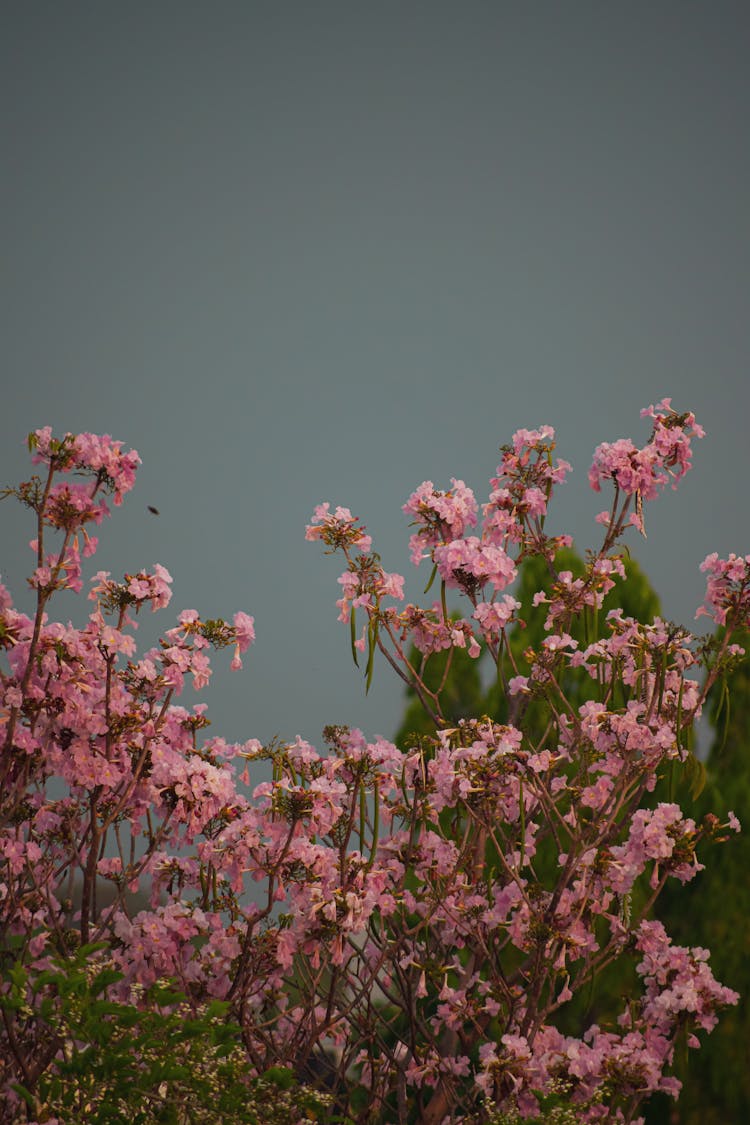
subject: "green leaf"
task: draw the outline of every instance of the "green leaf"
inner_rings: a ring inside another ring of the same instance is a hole
[[[726,745],[729,731],[731,704],[730,701],[730,692],[726,677],[722,682],[722,702],[717,713],[717,721],[718,715],[723,709],[724,717],[721,742],[717,753],[722,753]]]
[[[108,1015],[118,1015],[122,1012],[123,1006],[116,1002],[105,999],[98,999],[89,1003],[86,1014],[97,1018]]]
[[[295,1084],[295,1079],[294,1072],[288,1068],[280,1066],[273,1066],[263,1073],[262,1078],[283,1090],[290,1090]]]
[[[360,782],[360,824],[359,828],[360,840],[360,850],[364,853],[364,845],[366,830],[366,791],[364,782]]]
[[[51,970],[42,970],[36,977],[31,985],[33,993],[37,993],[47,986],[53,984],[57,987],[63,978],[63,974],[57,971]]]
[[[369,870],[374,862],[377,851],[379,838],[379,785],[377,777],[375,780],[373,793],[374,799],[373,825],[372,834],[372,845],[370,857],[367,866]]]
[[[231,1007],[230,1002],[216,999],[210,1002],[206,1008],[205,1015],[208,1020],[225,1016],[229,1011]]]
[[[112,968],[103,968],[93,979],[90,986],[91,995],[95,996],[106,989],[111,985],[123,979],[123,974]]]
[[[32,1110],[34,1109],[35,1099],[33,1095],[24,1087],[19,1084],[12,1083],[11,1087],[26,1103]]]
[[[424,590],[424,594],[428,593],[432,585],[437,574],[437,564],[434,564],[431,573],[430,577]]]
[[[371,618],[368,628],[368,657],[366,669],[366,694],[369,693],[373,675],[374,667],[374,660],[378,637],[378,618]]]
[[[356,611],[354,606],[352,605],[350,619],[350,638],[352,655],[355,666],[359,667],[358,656],[356,645]]]
[[[685,761],[685,768],[686,780],[690,788],[691,799],[696,800],[700,795],[706,785],[707,775],[705,764],[693,754],[691,753]]]

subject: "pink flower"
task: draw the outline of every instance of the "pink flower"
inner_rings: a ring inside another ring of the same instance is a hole
[[[240,611],[233,616],[233,622],[236,634],[238,644],[240,645],[241,651],[245,651],[255,639],[254,618]]]
[[[652,406],[642,411],[640,415],[654,418],[654,428],[651,441],[640,450],[628,439],[620,439],[612,443],[603,443],[597,447],[589,474],[590,486],[600,492],[602,480],[612,479],[620,490],[628,495],[639,493],[643,500],[653,500],[667,481],[671,479],[673,488],[690,467],[692,453],[691,442],[694,437],[700,438],[705,435],[692,414],[678,415],[671,409],[670,400],[665,399],[656,407]]]
[[[503,595],[502,600],[495,602],[480,602],[477,606],[473,615],[479,622],[485,636],[492,637],[496,636],[510,623],[516,610],[520,608],[520,602],[508,595]]]
[[[326,502],[317,506],[314,510],[314,522],[307,526],[305,538],[309,540],[321,539],[325,543],[334,548],[356,546],[361,553],[370,551],[371,537],[365,534],[365,528],[357,526],[357,517],[353,517],[349,509],[338,506],[334,513],[330,513],[330,504]]]
[[[750,554],[743,557],[731,553],[727,559],[721,559],[716,552],[708,555],[699,568],[708,575],[706,598],[703,606],[698,609],[696,616],[709,615],[719,624],[724,625],[730,616],[734,625],[744,625],[750,621]]]
[[[554,428],[548,425],[544,425],[535,430],[520,429],[515,432],[512,437],[512,443],[514,451],[517,455],[522,453],[526,447],[534,447],[540,445],[554,444],[555,432]]]
[[[482,542],[476,537],[472,536],[465,539],[460,539],[435,547],[433,556],[439,572],[449,585],[461,588],[474,580],[481,585],[489,581],[497,590],[501,590],[511,583],[516,575],[516,569],[512,560],[502,547]]]

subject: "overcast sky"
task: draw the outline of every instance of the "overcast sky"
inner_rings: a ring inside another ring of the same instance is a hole
[[[334,605],[340,566],[303,537],[312,510],[323,499],[347,505],[363,517],[388,570],[410,571],[403,501],[422,480],[465,479],[482,498],[501,445],[518,426],[555,425],[561,454],[576,467],[547,526],[572,532],[581,550],[597,541],[593,515],[604,506],[585,483],[592,450],[602,440],[649,438],[638,409],[671,394],[677,409],[693,409],[706,428],[691,475],[647,512],[649,539],[631,543],[672,617],[690,621],[704,591],[698,565],[709,550],[748,552],[750,281],[750,9],[745,2],[471,3],[35,2],[4,3],[0,25],[2,152],[0,481],[14,482],[29,474],[22,440],[32,427],[108,432],[140,451],[140,483],[103,534],[97,564],[118,573],[162,562],[174,575],[174,602],[154,620],[168,629],[182,607],[226,617],[239,608],[255,615],[258,640],[239,675],[219,656],[209,697],[214,733],[233,738],[303,735],[315,742],[325,722],[348,723],[391,736],[401,713],[401,688],[383,665],[367,699]],[[0,570],[26,605],[21,578],[31,567],[29,515],[1,506]]]

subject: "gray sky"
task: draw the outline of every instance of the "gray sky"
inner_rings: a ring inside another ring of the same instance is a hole
[[[175,577],[173,605],[153,620],[166,629],[182,607],[225,616],[240,608],[255,615],[258,639],[242,673],[231,675],[220,655],[208,699],[216,733],[232,738],[304,735],[315,742],[326,722],[346,722],[391,736],[401,715],[401,688],[383,665],[367,699],[334,607],[340,566],[303,538],[312,507],[326,498],[363,516],[388,569],[411,573],[402,503],[420,481],[463,477],[481,495],[514,428],[550,423],[575,471],[552,512],[551,530],[571,530],[581,551],[597,539],[593,516],[604,504],[587,488],[586,471],[598,441],[649,437],[637,411],[667,394],[678,409],[693,409],[708,431],[682,488],[651,507],[648,542],[632,541],[671,617],[690,620],[704,590],[697,566],[709,550],[750,552],[748,517],[750,94],[750,10],[745,3],[263,3],[19,2],[4,4],[0,26],[2,407],[0,411],[0,481],[29,475],[22,440],[31,428],[107,431],[139,450],[144,462],[137,487],[105,532],[97,565],[118,572],[162,562]],[[4,504],[0,570],[18,592],[31,560],[29,519]]]

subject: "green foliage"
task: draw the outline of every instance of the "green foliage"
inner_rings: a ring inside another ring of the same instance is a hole
[[[472,718],[483,713],[486,708],[478,660],[469,656],[465,649],[457,648],[433,654],[425,666],[424,679],[428,689],[435,692],[443,685],[441,704],[447,721],[453,725],[463,718]],[[435,734],[435,728],[412,687],[406,691],[407,704],[404,716],[394,741],[403,748],[420,736],[431,736]],[[422,657],[416,649],[412,648],[409,658],[413,665],[419,666]]]
[[[607,613],[620,608],[624,616],[648,623],[662,612],[659,599],[637,562],[627,555],[623,560],[626,578],[618,581],[606,597],[600,610],[589,608],[583,617],[575,617],[565,627],[581,648],[608,634]],[[521,604],[518,615],[523,624],[513,629],[509,639],[510,650],[504,665],[506,679],[515,674],[528,675],[529,665],[524,654],[529,650],[538,652],[548,634],[544,627],[544,614],[534,607],[533,598],[540,591],[551,596],[555,580],[546,561],[542,556],[531,556],[522,564],[514,595]],[[574,669],[568,669],[562,688],[569,702],[575,707],[596,696],[597,686],[587,673]],[[586,566],[574,550],[564,547],[555,556],[555,568],[558,573],[569,571],[574,580],[584,576]],[[487,713],[504,722],[508,710],[503,680],[499,678],[487,696]],[[533,700],[527,715],[526,727],[543,734],[547,716],[545,705]]]
[[[538,1104],[539,1112],[532,1117],[525,1116],[516,1108],[498,1110],[490,1100],[485,1101],[478,1117],[467,1118],[467,1122],[481,1122],[481,1125],[578,1125],[583,1111],[603,1105],[607,1092],[603,1087],[593,1097],[584,1101],[574,1101],[572,1096],[574,1092],[569,1083],[558,1079],[551,1082],[552,1089],[550,1093],[544,1094],[539,1091],[534,1091]]]
[[[159,982],[143,993],[139,1006],[111,999],[111,987],[121,979],[100,944],[80,947],[70,958],[51,957],[49,969],[39,971],[6,956],[0,1007],[16,1018],[18,1051],[22,1058],[27,1084],[13,1084],[19,1098],[19,1110],[7,1120],[14,1122],[55,1119],[61,1125],[204,1125],[219,1125],[227,1121],[241,1125],[295,1125],[302,1120],[319,1120],[327,1105],[326,1097],[299,1085],[291,1071],[276,1066],[259,1078],[247,1079],[247,1062],[238,1027],[228,1016],[229,1005],[218,1000],[196,1008],[167,981]],[[43,1043],[42,1054],[24,1056],[23,1030],[35,1024],[34,1044]]]
[[[533,606],[533,598],[540,590],[550,595],[553,585],[553,576],[544,556],[530,556],[521,566],[513,594],[520,603],[518,622],[509,632],[508,650],[503,654],[500,672],[494,674],[488,689],[482,688],[482,662],[469,656],[466,650],[458,648],[433,654],[424,664],[424,681],[432,692],[442,687],[440,698],[445,721],[454,726],[462,719],[486,715],[498,722],[508,721],[508,709],[504,683],[515,674],[528,675],[529,666],[524,654],[529,650],[539,651],[545,637],[544,614]],[[631,616],[640,621],[650,621],[661,612],[659,599],[639,565],[633,559],[625,557],[626,581],[617,583],[598,612],[592,610],[584,624],[571,623],[570,633],[582,646],[606,634],[606,615],[613,609],[622,609],[624,617]],[[413,688],[408,688],[405,714],[395,738],[397,744],[405,749],[412,736],[434,735],[435,731]],[[577,705],[594,696],[596,687],[587,674],[573,669],[564,686],[570,700]],[[574,578],[581,577],[586,569],[583,562],[573,549],[563,548],[555,555],[556,572],[570,571]],[[532,701],[527,712],[526,727],[543,733],[546,716],[544,704]],[[422,655],[413,647],[408,658],[413,665],[420,666]]]

